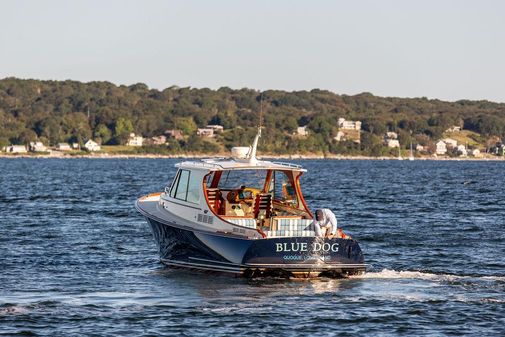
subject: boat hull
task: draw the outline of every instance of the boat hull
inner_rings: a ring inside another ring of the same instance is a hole
[[[350,239],[327,239],[311,237],[290,237],[259,239],[254,240],[228,234],[222,234],[196,230],[187,227],[183,228],[146,216],[158,248],[161,261],[168,266],[229,273],[241,276],[252,277],[272,276],[309,278],[316,277],[345,277],[350,275],[359,274],[365,272],[364,257],[357,241]]]

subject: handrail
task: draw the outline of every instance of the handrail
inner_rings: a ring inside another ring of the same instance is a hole
[[[294,168],[302,168],[302,166],[297,164],[290,163],[284,162],[271,162],[274,164],[279,165],[286,166]]]
[[[177,168],[178,167],[182,165],[191,165],[204,167],[211,168],[219,167],[223,169],[225,168],[222,165],[215,163],[202,162],[194,161],[186,161],[176,164]]]

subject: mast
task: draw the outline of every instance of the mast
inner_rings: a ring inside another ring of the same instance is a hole
[[[261,93],[260,104],[260,112],[258,130],[252,145],[249,156],[249,163],[253,165],[255,165],[258,161],[256,157],[258,141],[261,136],[262,121],[263,115],[263,93]]]

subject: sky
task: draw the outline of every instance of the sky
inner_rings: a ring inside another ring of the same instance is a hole
[[[146,83],[149,87],[161,89],[174,85],[216,89],[220,87],[289,90],[309,90],[317,88],[350,95],[367,92],[380,96],[425,97],[453,101],[461,99],[505,101],[505,1],[478,0],[470,1],[463,0],[343,1],[252,0],[172,1],[143,0],[59,1],[0,0],[0,77],[90,81],[102,80],[120,84]]]

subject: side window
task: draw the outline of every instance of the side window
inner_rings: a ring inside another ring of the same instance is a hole
[[[201,183],[202,182],[197,179],[195,175],[190,175],[189,183],[188,184],[187,201],[190,202],[195,203],[199,203],[199,192]]]
[[[188,184],[190,172],[186,170],[181,170],[179,177],[175,198],[180,199],[185,201],[187,196]]]
[[[170,196],[177,199],[194,203],[199,203],[199,194],[201,181],[200,181],[193,175],[191,175],[190,171],[181,169],[178,172],[173,184],[170,192]]]
[[[176,190],[177,190],[178,181],[180,174],[181,171],[179,170],[176,175],[172,183],[170,193],[170,197],[175,197]]]

